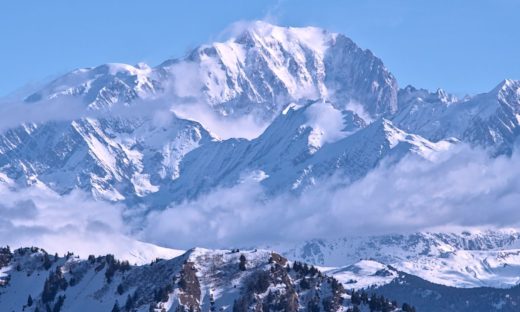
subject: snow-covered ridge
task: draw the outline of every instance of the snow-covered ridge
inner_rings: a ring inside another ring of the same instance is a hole
[[[116,259],[111,255],[94,257],[82,260],[69,253],[62,257],[47,254],[44,250],[32,247],[19,249],[13,252],[5,248],[0,249],[0,307],[7,311],[39,311],[49,309],[56,311],[186,311],[246,311],[258,307],[271,311],[345,311],[355,305],[365,308],[369,303],[352,303],[349,294],[336,279],[322,274],[317,268],[301,263],[293,263],[274,252],[265,250],[211,250],[195,248],[177,257],[169,259],[158,259],[149,264],[137,266]],[[401,311],[397,305],[388,303],[389,311]]]
[[[347,288],[354,289],[361,289],[382,286],[390,283],[399,276],[399,272],[396,270],[382,263],[372,260],[360,260],[359,262],[346,266],[338,268],[322,268],[325,274],[333,276]]]
[[[349,237],[327,240],[315,240],[291,247],[280,247],[276,249],[285,250],[283,254],[294,259],[299,259],[314,264],[326,266],[346,266],[357,263],[361,259],[371,259],[392,266],[401,271],[418,276],[433,283],[459,287],[480,287],[485,286],[507,288],[519,284],[518,273],[520,266],[520,233],[514,230],[486,231],[467,231],[456,233],[428,232],[405,235],[387,235],[364,237]]]
[[[388,311],[412,311],[406,301],[425,311],[515,311],[519,295],[516,287],[509,289],[478,288],[472,289],[453,288],[431,283],[373,260],[362,260],[352,265],[339,268],[318,268],[306,263],[291,261],[270,250],[214,250],[195,248],[173,258],[157,259],[148,264],[134,265],[110,255],[80,259],[70,252],[63,256],[52,255],[38,248],[32,247],[12,251],[7,248],[0,248],[0,306],[7,311],[39,311],[48,309],[62,311],[173,311],[248,311],[257,307],[272,311],[351,311],[356,306],[366,312],[377,303],[386,305]],[[393,303],[393,296],[399,299],[399,303]],[[383,294],[387,299],[380,299]]]
[[[409,87],[399,92],[401,110],[392,117],[393,122],[399,127],[406,131],[418,134],[430,140],[436,141],[442,139],[453,137],[470,144],[494,150],[498,154],[510,154],[519,133],[520,99],[520,81],[504,80],[489,92],[459,99],[445,94],[433,93]]]

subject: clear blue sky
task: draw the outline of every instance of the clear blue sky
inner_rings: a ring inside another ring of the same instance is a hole
[[[168,58],[181,56],[198,44],[214,40],[222,30],[235,21],[267,18],[279,24],[296,26],[313,25],[344,33],[364,48],[368,48],[381,58],[399,80],[401,86],[408,84],[434,89],[440,87],[459,94],[487,91],[504,78],[520,79],[519,0],[290,0],[211,0],[203,1],[167,0],[134,1],[96,0],[82,1],[60,0],[2,0],[0,4],[0,95],[5,95],[25,85],[38,82],[79,67],[93,66],[108,62],[121,62],[133,64],[142,61],[155,65]]]

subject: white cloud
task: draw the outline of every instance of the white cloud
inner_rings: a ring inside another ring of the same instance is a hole
[[[348,186],[338,186],[339,179],[332,179],[307,191],[299,197],[286,194],[272,198],[266,195],[257,180],[249,179],[234,187],[219,189],[196,200],[173,206],[165,210],[150,213],[144,223],[129,223],[134,217],[122,206],[91,200],[88,194],[77,191],[61,197],[49,190],[33,187],[20,191],[11,190],[0,184],[0,236],[4,245],[25,246],[35,245],[61,253],[72,250],[82,255],[112,253],[137,261],[136,254],[146,260],[159,254],[167,256],[166,251],[138,242],[145,241],[175,248],[252,246],[300,241],[305,239],[335,237],[351,234],[361,235],[419,231],[434,228],[450,229],[519,227],[520,218],[518,204],[520,200],[520,156],[516,152],[510,157],[489,158],[485,152],[462,146],[441,153],[430,161],[409,156],[395,166],[382,165],[360,180]],[[139,228],[138,234],[128,234]]]
[[[362,104],[357,102],[353,100],[352,100],[348,102],[346,106],[345,105],[346,110],[349,110],[353,112],[361,118],[367,123],[371,123],[374,121],[373,119],[368,112],[367,112]]]
[[[347,133],[343,131],[345,127],[343,120],[343,116],[341,112],[333,107],[330,103],[317,103],[307,108],[305,112],[308,120],[307,125],[311,127],[313,130],[310,136],[309,140],[314,141],[313,144],[319,148],[326,143],[332,143],[345,137]]]
[[[200,75],[200,69],[198,63],[192,62],[182,61],[184,62],[178,62],[170,66],[169,71],[173,78],[169,86],[166,86],[166,90],[170,91],[177,96],[185,98],[190,97],[198,98],[202,96],[201,90],[203,89],[204,85]]]
[[[123,207],[104,202],[94,201],[89,195],[79,191],[75,191],[67,195],[60,196],[50,190],[38,187],[32,187],[19,191],[10,190],[4,184],[0,184],[0,245],[9,245],[13,248],[32,246],[38,246],[52,253],[56,252],[62,254],[71,251],[85,258],[90,254],[101,255],[111,253],[122,259],[127,259],[133,263],[146,263],[158,257],[171,257],[179,254],[178,251],[159,248],[136,240],[128,235],[128,228],[122,216]]]
[[[72,99],[55,99],[42,102],[29,103],[14,101],[10,101],[0,102],[0,131],[4,131],[10,128],[19,126],[23,123],[38,123],[54,121],[70,120],[93,114],[87,111],[86,106],[78,100]]]
[[[239,138],[253,139],[257,137],[267,128],[268,124],[267,122],[260,122],[250,115],[246,115],[241,117],[224,117],[216,113],[208,104],[195,102],[189,103],[182,103],[178,102],[173,105],[171,109],[177,116],[183,119],[193,120],[201,123],[204,127],[206,129],[214,135],[222,139]]]
[[[517,206],[520,201],[520,156],[489,158],[484,151],[470,149],[464,145],[456,149],[443,152],[431,161],[409,157],[394,166],[382,165],[362,179],[348,186],[338,187],[336,183],[329,182],[306,192],[300,197],[285,195],[267,200],[259,185],[250,181],[231,188],[220,189],[197,200],[174,206],[164,211],[150,214],[147,225],[141,233],[141,238],[161,244],[186,248],[192,246],[223,247],[279,243],[321,237],[336,237],[351,234],[362,235],[419,231],[435,227],[439,228],[482,227],[488,228],[517,227],[520,222],[520,211]]]

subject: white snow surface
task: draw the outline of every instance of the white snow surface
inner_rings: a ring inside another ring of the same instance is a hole
[[[373,280],[370,273],[367,279],[357,277],[351,272],[353,267],[362,259],[361,265],[365,264],[365,260],[375,261],[385,266],[389,265],[398,270],[417,276],[434,283],[450,286],[468,288],[485,286],[489,287],[508,288],[520,283],[518,276],[520,268],[520,233],[516,230],[477,230],[451,233],[433,232],[416,233],[407,235],[386,235],[366,237],[348,237],[340,239],[310,241],[304,244],[290,247],[278,246],[279,250],[286,250],[282,253],[292,259],[298,259],[330,268],[325,271],[337,276],[344,282],[351,279],[360,281],[359,287],[365,287],[367,283],[379,283],[392,281],[393,274],[384,279],[377,278]],[[333,270],[329,267],[339,267]],[[356,282],[350,286],[356,287]]]
[[[362,289],[374,286],[381,286],[389,283],[395,279],[398,275],[398,272],[379,262],[371,260],[363,260],[348,266],[337,268],[319,268],[326,274],[334,277],[343,284],[346,289]]]

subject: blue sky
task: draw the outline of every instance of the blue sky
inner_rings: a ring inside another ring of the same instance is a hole
[[[364,48],[368,48],[381,58],[398,79],[401,86],[408,84],[433,89],[440,87],[459,94],[485,92],[505,78],[520,79],[520,42],[518,38],[518,16],[520,1],[516,0],[327,0],[273,0],[255,1],[251,0],[189,1],[181,0],[127,1],[103,0],[75,1],[57,0],[49,1],[7,0],[0,3],[0,95],[6,95],[20,88],[37,83],[79,67],[93,66],[108,62],[136,63],[142,61],[155,65],[168,58],[181,56],[199,44],[215,40],[226,27],[238,20],[265,19],[283,25],[300,26],[313,25],[344,33]]]

